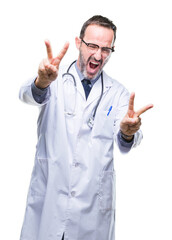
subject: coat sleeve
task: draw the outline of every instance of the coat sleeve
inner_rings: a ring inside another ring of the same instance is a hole
[[[48,88],[47,89],[46,94],[44,94],[44,98],[42,102],[41,100],[41,104],[38,100],[37,102],[36,99],[33,95],[32,88],[32,86],[34,83],[35,78],[32,78],[27,81],[27,82],[22,85],[19,92],[19,96],[20,100],[24,102],[25,103],[32,105],[39,106],[39,107],[46,104],[49,100],[52,94],[52,86],[51,86]],[[40,91],[41,93],[41,90]]]

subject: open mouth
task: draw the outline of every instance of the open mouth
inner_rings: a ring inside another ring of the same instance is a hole
[[[102,67],[103,61],[102,59],[98,61],[99,60],[97,60],[92,57],[90,57],[87,62],[87,74],[89,77],[90,78],[94,78],[100,71]]]
[[[98,63],[94,62],[90,62],[89,64],[90,68],[95,70],[99,65]]]

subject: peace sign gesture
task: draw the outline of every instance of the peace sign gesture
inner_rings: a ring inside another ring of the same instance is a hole
[[[50,40],[45,40],[45,42],[47,53],[47,58],[42,60],[39,66],[38,71],[38,76],[35,82],[35,85],[40,88],[45,88],[50,85],[52,81],[53,81],[57,78],[58,74],[59,66],[62,59],[66,53],[68,49],[69,45],[69,43],[65,43],[64,47],[62,49],[58,55],[54,58],[53,55],[51,45],[49,41]]]
[[[132,138],[132,137],[139,129],[141,125],[141,120],[140,115],[147,111],[148,110],[153,107],[153,104],[150,104],[144,107],[137,111],[134,111],[134,103],[135,93],[131,93],[129,103],[128,109],[127,113],[123,119],[120,124],[120,129],[123,134],[129,136],[131,136],[131,140]],[[129,139],[128,136],[127,139]]]

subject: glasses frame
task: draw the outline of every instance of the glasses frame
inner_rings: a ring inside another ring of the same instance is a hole
[[[111,52],[109,54],[115,51],[113,46],[112,48],[106,47],[101,47],[98,45],[93,43],[89,43],[85,42],[82,38],[81,40],[87,47],[91,47],[91,44],[94,48],[95,46],[96,53],[100,47],[101,51],[105,53],[107,51],[105,50],[110,50]]]

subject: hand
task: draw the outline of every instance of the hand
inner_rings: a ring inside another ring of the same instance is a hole
[[[69,45],[68,41],[64,46],[60,53],[59,53],[57,57],[53,58],[52,50],[50,42],[47,40],[45,40],[45,42],[47,53],[48,58],[43,60],[42,61],[39,66],[38,71],[38,76],[35,82],[35,85],[40,88],[45,88],[50,85],[52,81],[53,81],[57,78],[58,74],[59,66],[62,59],[66,53],[68,49]]]
[[[123,119],[120,124],[120,129],[122,133],[128,136],[131,136],[131,140],[132,138],[132,137],[140,128],[141,124],[141,120],[140,115],[147,111],[149,109],[153,107],[153,104],[150,104],[144,107],[137,111],[134,111],[134,103],[135,93],[131,93],[129,103],[128,109],[127,113]]]

